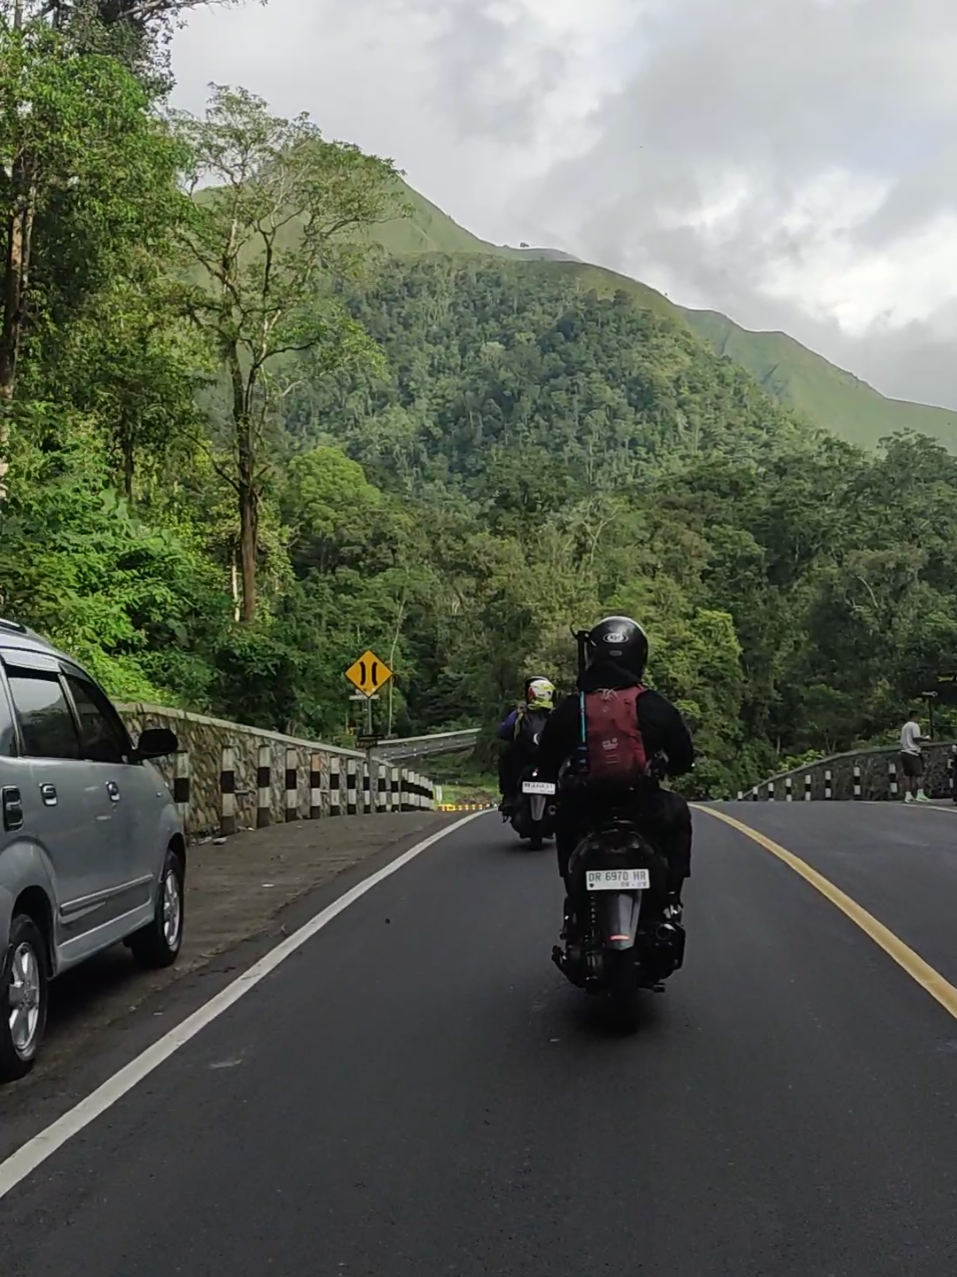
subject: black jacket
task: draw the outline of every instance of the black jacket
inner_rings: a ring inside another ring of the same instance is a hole
[[[681,776],[691,771],[694,763],[694,747],[690,733],[679,711],[662,695],[649,689],[637,701],[638,724],[649,758],[661,750],[667,755],[669,776]],[[581,716],[578,692],[563,699],[550,715],[540,740],[538,762],[540,770],[549,777],[556,777],[562,764],[574,754],[581,743]],[[636,684],[634,676],[613,667],[596,667],[586,671],[579,680],[579,688],[586,693],[606,688],[623,689]]]

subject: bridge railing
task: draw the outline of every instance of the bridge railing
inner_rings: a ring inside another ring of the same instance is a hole
[[[877,801],[895,799],[902,796],[900,754],[899,747],[890,746],[838,754],[818,760],[799,768],[777,774],[737,794],[738,799],[785,801],[854,800]],[[954,741],[934,742],[924,749],[923,789],[929,798],[952,798],[954,791]]]
[[[433,782],[411,768],[397,766],[390,759],[174,709],[144,704],[128,704],[117,707],[134,738],[146,727],[169,727],[179,738],[180,753],[159,763],[191,835],[218,833],[227,835],[245,828],[261,828],[272,823],[324,817],[432,809],[436,806]]]
[[[372,752],[383,759],[402,760],[475,748],[480,734],[479,728],[463,730],[381,741]]]

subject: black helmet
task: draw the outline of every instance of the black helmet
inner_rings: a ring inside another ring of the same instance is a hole
[[[585,644],[586,664],[588,668],[598,664],[609,663],[632,674],[637,678],[643,677],[648,658],[649,646],[646,633],[634,619],[621,616],[604,617],[589,633]]]

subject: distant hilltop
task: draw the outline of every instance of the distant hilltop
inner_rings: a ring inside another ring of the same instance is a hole
[[[882,438],[909,429],[930,436],[957,454],[957,412],[946,408],[889,399],[869,385],[783,333],[747,331],[719,312],[682,308],[660,292],[632,278],[582,261],[560,249],[533,247],[524,242],[517,247],[486,242],[463,227],[417,191],[402,182],[401,189],[411,216],[379,225],[372,236],[391,253],[399,255],[445,254],[487,255],[510,261],[551,263],[556,271],[574,275],[580,288],[607,297],[623,290],[643,308],[679,323],[718,353],[749,373],[768,393],[818,426],[858,446],[874,448]]]
[[[512,254],[516,253],[531,260],[548,260],[583,264],[582,260],[562,250],[553,248],[531,246],[526,243],[521,243],[517,250],[509,245],[501,245],[502,249]]]

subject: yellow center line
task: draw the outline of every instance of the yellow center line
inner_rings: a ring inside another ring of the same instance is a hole
[[[779,859],[817,890],[854,923],[947,1011],[957,1020],[957,989],[897,936],[865,909],[802,859],[759,831],[729,815],[706,806],[696,805],[699,810],[735,829]]]

